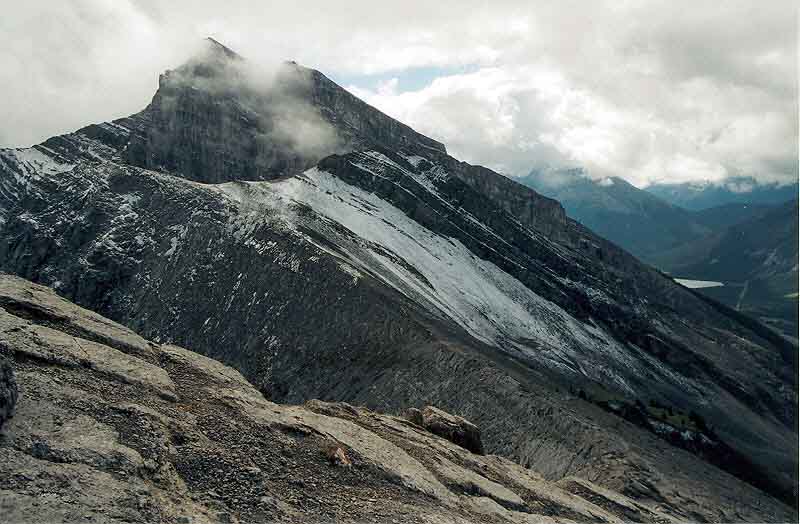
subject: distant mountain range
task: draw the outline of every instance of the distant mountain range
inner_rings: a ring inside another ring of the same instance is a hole
[[[610,177],[598,180],[590,178],[583,169],[536,169],[518,181],[540,193],[561,202],[569,216],[646,261],[656,263],[661,253],[763,213],[770,206],[733,203],[697,211],[690,211],[634,186],[620,177]]]
[[[682,278],[723,282],[724,286],[703,288],[700,292],[772,325],[796,340],[797,335],[798,245],[798,204],[795,186],[760,185],[750,178],[737,178],[722,186],[689,184],[652,186],[646,190],[639,189],[617,177],[594,180],[582,169],[534,170],[519,181],[545,195],[560,201],[569,216],[663,271]],[[754,202],[741,202],[745,195],[753,198]],[[687,201],[690,209],[680,207]],[[749,184],[750,192],[742,191]]]
[[[703,289],[702,292],[742,312],[748,313],[777,328],[796,339],[798,326],[798,201],[794,200],[770,209],[765,213],[659,255],[663,265],[669,267],[674,274],[689,278],[724,282],[725,286]]]
[[[658,197],[665,201],[689,210],[702,210],[718,206],[735,203],[762,204],[774,205],[798,198],[798,183],[780,185],[776,183],[761,183],[752,177],[732,177],[720,184],[707,182],[674,184],[656,184],[646,187],[645,191]]]

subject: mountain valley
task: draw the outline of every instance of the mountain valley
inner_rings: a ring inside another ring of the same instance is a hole
[[[534,171],[519,181],[563,204],[568,215],[659,269],[686,282],[702,281],[710,284],[693,283],[702,293],[773,327],[797,344],[797,310],[798,204],[796,199],[775,203],[777,199],[792,196],[791,188],[754,188],[751,193],[727,194],[712,187],[694,189],[693,209],[684,209],[659,197],[661,189],[640,190],[618,177],[593,180],[582,170],[551,169]],[[736,198],[744,198],[748,194],[757,201],[767,201],[771,204],[735,203]],[[712,207],[702,207],[702,202],[726,202]]]

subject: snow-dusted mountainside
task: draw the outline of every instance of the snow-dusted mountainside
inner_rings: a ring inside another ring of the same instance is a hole
[[[513,458],[551,478],[579,475],[653,505],[666,505],[678,519],[737,519],[740,511],[756,512],[760,502],[743,482],[700,459],[714,455],[685,445],[671,446],[660,435],[664,425],[689,435],[702,429],[673,421],[621,418],[613,406],[658,403],[685,414],[693,412],[713,428],[716,449],[727,449],[730,473],[787,502],[796,496],[797,449],[796,350],[761,326],[742,324],[738,317],[692,293],[567,217],[559,204],[491,171],[454,160],[442,146],[364,104],[319,73],[288,63],[279,84],[262,91],[228,82],[231,56],[218,50],[164,76],[151,105],[139,114],[51,139],[34,148],[0,151],[0,269],[49,285],[68,298],[134,328],[146,337],[192,347],[239,369],[272,400],[297,402],[311,398],[348,401],[390,411],[416,404],[436,404],[482,425],[488,451]],[[283,125],[294,115],[272,105],[288,99],[305,124],[299,134]]]
[[[449,175],[439,166],[432,166],[426,171],[396,162],[381,153],[370,151],[350,156],[348,168],[356,170],[359,177],[372,177],[380,183],[391,184],[422,202],[429,199],[445,213],[457,214],[464,227],[454,219],[447,225],[461,229],[450,237],[428,228],[376,194],[350,184],[330,172],[315,167],[298,176],[276,183],[233,183],[221,187],[225,194],[247,206],[261,206],[277,213],[290,226],[302,222],[301,213],[311,211],[313,218],[305,224],[327,240],[317,246],[341,261],[340,269],[352,275],[355,283],[366,275],[399,292],[437,317],[456,324],[474,338],[524,360],[532,361],[578,378],[610,382],[627,393],[636,394],[624,377],[632,372],[644,376],[648,369],[663,370],[656,359],[644,353],[635,359],[593,319],[578,320],[556,304],[538,295],[496,264],[475,255],[460,239],[461,234],[485,249],[494,249],[480,235],[506,245],[504,239],[467,211],[458,210],[437,192],[435,181],[445,181]],[[586,288],[587,295],[600,302],[611,301],[601,290]],[[579,283],[563,278],[565,286],[581,287]],[[546,239],[530,234],[530,241],[545,243]],[[412,156],[405,158],[419,165],[424,159]],[[672,378],[667,371],[660,377],[666,381]],[[508,257],[506,263],[519,264]],[[327,229],[326,224],[335,224],[335,228]]]

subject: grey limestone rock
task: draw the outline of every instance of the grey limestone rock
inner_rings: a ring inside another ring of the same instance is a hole
[[[433,406],[427,406],[423,409],[409,408],[404,412],[404,416],[410,421],[424,428],[432,433],[442,437],[476,454],[483,454],[483,447],[479,428],[470,422],[461,417],[455,416]]]

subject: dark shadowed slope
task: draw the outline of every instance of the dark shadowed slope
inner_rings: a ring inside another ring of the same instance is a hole
[[[735,203],[725,204],[696,211],[692,213],[695,220],[709,228],[715,232],[721,231],[727,228],[762,216],[775,207],[777,205],[746,203]]]
[[[719,281],[725,283],[724,288],[704,289],[703,292],[738,310],[769,322],[796,339],[798,322],[798,201],[794,200],[777,207],[756,218],[731,227],[701,240],[662,254],[663,265],[675,275],[693,279]]]
[[[666,202],[633,186],[621,178],[613,177],[597,180],[591,179],[582,169],[551,169],[535,171],[519,179],[520,182],[551,198],[558,200],[564,207],[569,216],[588,227],[597,234],[621,246],[630,252],[645,260],[651,255],[709,233],[712,230],[690,212]]]

